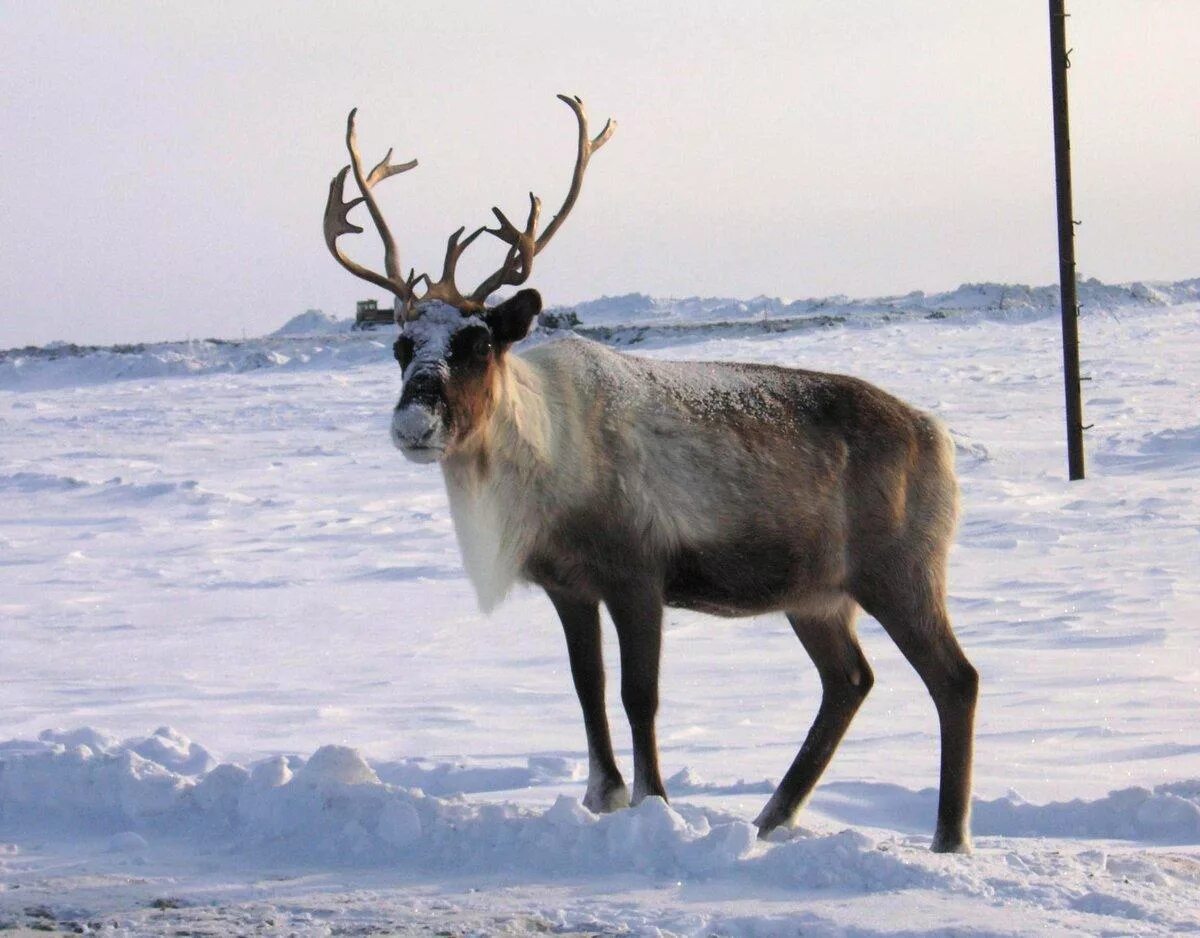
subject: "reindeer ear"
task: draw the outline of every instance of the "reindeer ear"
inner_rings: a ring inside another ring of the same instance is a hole
[[[492,332],[494,341],[499,345],[505,346],[510,345],[522,339],[529,333],[532,322],[542,309],[542,302],[539,292],[533,289],[523,289],[507,300],[487,311],[485,319]]]

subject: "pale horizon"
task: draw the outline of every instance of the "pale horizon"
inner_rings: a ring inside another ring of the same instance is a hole
[[[393,145],[396,160],[420,159],[419,169],[383,183],[378,191],[408,267],[440,269],[445,238],[454,228],[488,223],[492,204],[521,217],[530,188],[543,198],[547,219],[563,198],[574,155],[574,119],[555,93],[580,94],[596,132],[611,115],[619,129],[592,162],[575,213],[536,263],[530,280],[550,305],[566,305],[606,295],[856,297],[939,291],[978,281],[1045,284],[1057,282],[1046,7],[1042,1],[982,6],[939,3],[754,4],[700,13],[691,4],[608,4],[602,13],[578,4],[363,3],[346,12],[264,4],[153,8],[8,4],[4,9],[3,174],[10,238],[0,269],[0,348],[60,340],[93,343],[264,333],[309,307],[348,317],[358,298],[391,298],[340,269],[324,247],[320,223],[329,179],[345,162],[344,117],[356,105],[364,161],[373,164]],[[1199,62],[1189,46],[1200,25],[1200,8],[1175,2],[1077,2],[1068,23],[1078,271],[1106,282],[1171,281],[1200,276],[1200,195],[1191,179],[1200,159]],[[499,245],[481,242],[462,262],[470,286],[499,261]],[[361,208],[366,234],[344,238],[349,253],[371,266],[379,264],[378,241]]]

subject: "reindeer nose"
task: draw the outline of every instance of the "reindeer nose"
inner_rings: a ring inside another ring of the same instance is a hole
[[[441,401],[442,382],[440,375],[427,371],[422,371],[410,376],[404,385],[399,405],[403,407],[413,404],[421,404],[431,407]]]

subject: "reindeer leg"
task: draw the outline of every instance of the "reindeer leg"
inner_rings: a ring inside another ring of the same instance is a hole
[[[925,575],[919,572],[887,582],[872,584],[870,600],[863,599],[863,605],[882,625],[926,685],[938,712],[941,736],[941,763],[937,825],[931,848],[936,852],[970,853],[969,822],[974,719],[979,687],[978,673],[969,662],[953,634],[940,585],[940,571]]]
[[[816,666],[822,683],[822,700],[816,717],[799,752],[771,798],[754,822],[759,828],[759,836],[763,837],[775,828],[788,823],[816,785],[873,683],[873,675],[859,645],[854,629],[855,605],[848,601],[835,616],[817,617],[792,613],[787,617],[800,641]]]
[[[973,752],[973,729],[979,682],[978,672],[969,662],[954,636],[944,608],[898,619],[892,613],[884,612],[876,616],[924,682],[936,706],[941,732],[941,757],[937,825],[931,848],[936,852],[970,853],[969,818]]]
[[[655,590],[632,585],[623,594],[606,597],[605,601],[618,633],[621,659],[622,699],[632,731],[634,759],[634,778],[632,804],[636,805],[647,796],[656,795],[666,799],[666,792],[660,776],[655,731],[655,721],[658,705],[658,686],[662,631],[662,600]]]
[[[547,591],[563,625],[574,684],[583,713],[589,753],[589,777],[583,804],[595,813],[606,813],[629,805],[629,794],[615,761],[605,707],[605,684],[598,603],[575,600],[560,593]]]

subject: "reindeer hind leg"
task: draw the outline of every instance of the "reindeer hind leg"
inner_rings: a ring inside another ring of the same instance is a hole
[[[953,633],[945,603],[940,569],[918,570],[907,564],[886,565],[889,574],[872,582],[859,596],[864,608],[879,621],[924,682],[934,702],[939,719],[941,744],[938,821],[931,848],[936,852],[966,853],[970,851],[969,825],[974,723],[979,683],[978,673],[968,660]]]
[[[811,793],[829,762],[873,683],[873,674],[858,642],[854,625],[857,608],[848,598],[832,613],[821,615],[789,613],[787,619],[816,667],[822,683],[822,700],[816,717],[799,752],[771,798],[755,821],[761,838],[777,827],[788,823]]]

